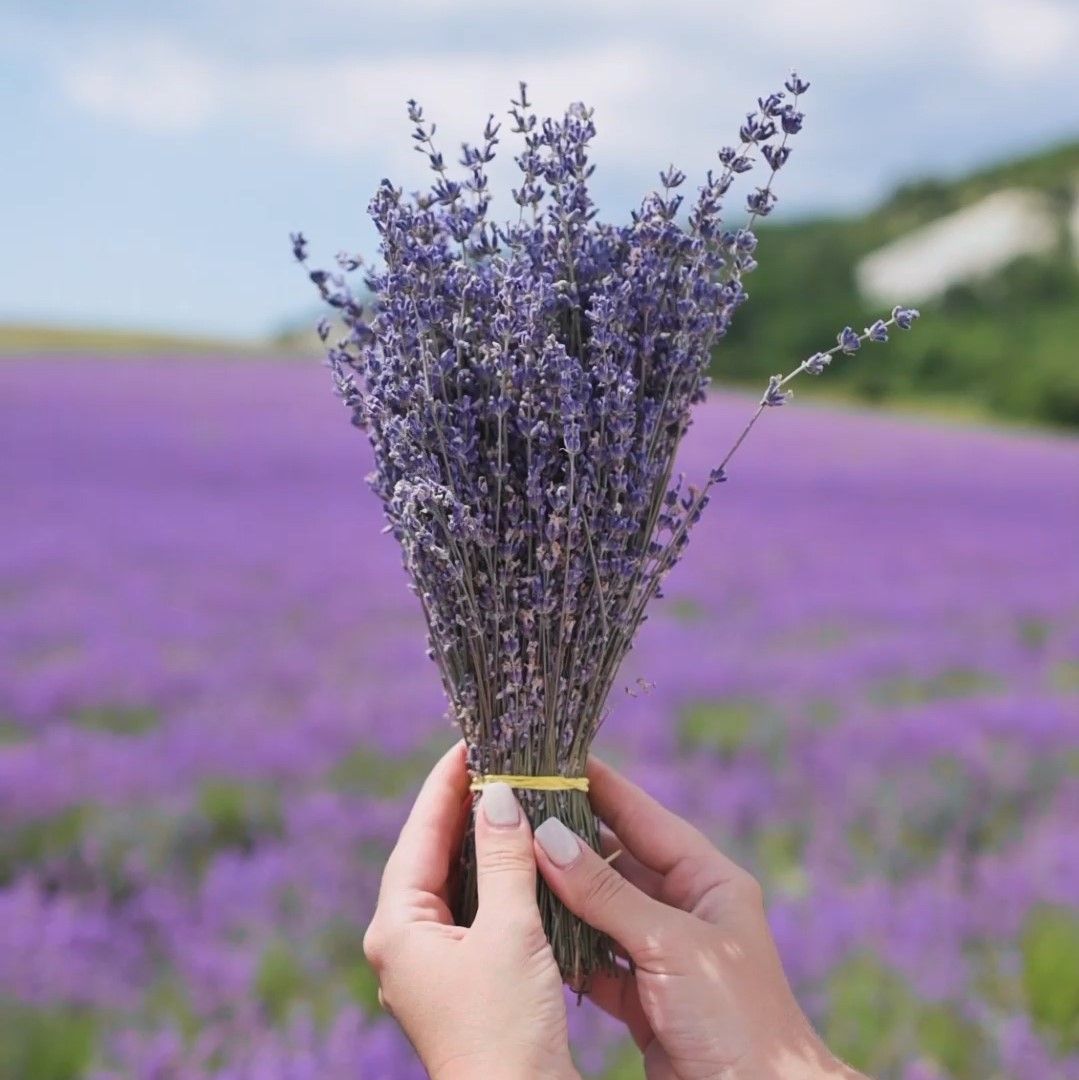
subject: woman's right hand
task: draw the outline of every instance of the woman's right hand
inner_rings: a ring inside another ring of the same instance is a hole
[[[535,831],[538,867],[552,889],[573,913],[614,939],[633,963],[633,969],[595,977],[588,993],[600,1007],[625,1023],[643,1053],[648,1080],[798,1080],[859,1077],[829,1053],[798,1006],[785,976],[765,917],[761,889],[753,877],[715,849],[700,832],[666,809],[610,767],[592,759],[588,770],[592,807],[613,833],[604,846],[623,851],[612,866],[554,817]]]

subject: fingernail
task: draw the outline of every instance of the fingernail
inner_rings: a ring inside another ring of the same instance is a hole
[[[534,836],[550,860],[561,868],[568,868],[578,857],[581,850],[580,843],[576,835],[557,818],[549,817],[536,828]]]
[[[511,788],[506,783],[496,782],[484,786],[481,801],[483,812],[488,823],[496,827],[514,827],[520,823],[520,806]]]

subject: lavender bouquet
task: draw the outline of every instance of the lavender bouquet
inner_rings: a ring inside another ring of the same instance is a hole
[[[789,399],[788,383],[800,373],[820,374],[838,353],[854,353],[866,341],[885,341],[892,326],[908,328],[918,312],[900,307],[860,333],[847,326],[831,349],[811,355],[788,374],[773,376],[745,428],[698,487],[674,474],[676,451],[706,390],[713,350],[747,296],[742,278],[756,266],[754,224],[774,207],[773,183],[804,120],[798,102],[809,85],[793,73],[782,91],[763,96],[688,205],[680,191],[686,177],[672,165],[625,225],[601,223],[588,191],[593,112],[576,103],[560,118],[537,119],[523,85],[508,114],[520,143],[516,220],[502,225],[489,220],[488,164],[493,160],[501,126],[491,116],[479,144],[462,146],[460,178],[452,176],[419,104],[408,102],[414,142],[435,175],[429,191],[408,196],[384,179],[369,206],[380,237],[381,266],[367,271],[358,256],[338,255],[340,273],[309,269],[310,278],[343,324],[346,335],[327,349],[336,389],[373,446],[376,468],[369,478],[398,542],[428,625],[430,650],[466,743],[475,789],[494,776],[514,784],[533,826],[553,814],[595,847],[598,825],[587,798],[586,761],[620,663],[732,458],[762,412]],[[567,912],[540,881],[538,900],[563,975],[576,986],[614,963],[610,942]],[[736,177],[763,163],[765,179],[747,197],[748,221],[736,229],[723,223],[723,202]],[[468,923],[475,908],[474,853],[466,838],[458,917]],[[356,269],[373,299],[368,309],[348,282]],[[294,256],[307,263],[306,239],[293,235]],[[332,324],[324,319],[318,331],[327,343]]]

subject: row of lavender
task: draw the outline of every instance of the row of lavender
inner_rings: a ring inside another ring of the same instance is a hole
[[[423,769],[452,736],[392,541],[378,535],[377,506],[361,489],[368,463],[314,369],[269,364],[70,362],[0,366],[0,470],[7,512],[0,572],[0,1077],[280,1079],[415,1076],[407,1048],[379,1013],[358,945],[386,851]],[[753,868],[767,884],[776,934],[797,990],[834,1044],[880,1077],[1079,1077],[1079,956],[1076,745],[1079,741],[1079,447],[1069,441],[973,432],[799,407],[778,417],[746,453],[644,631],[600,739],[601,750]],[[686,471],[700,475],[737,430],[748,402],[720,399],[706,405],[686,447]],[[587,1006],[571,1012],[583,1071],[622,1075],[619,1034]]]

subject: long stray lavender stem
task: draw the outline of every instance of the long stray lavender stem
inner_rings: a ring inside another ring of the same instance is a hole
[[[699,513],[706,501],[710,489],[726,479],[725,470],[734,455],[744,442],[766,408],[782,405],[790,398],[790,391],[784,392],[782,388],[804,371],[819,374],[835,355],[841,352],[853,352],[867,340],[887,340],[886,331],[893,326],[909,328],[910,324],[919,314],[916,309],[897,307],[887,321],[877,320],[871,327],[824,352],[817,353],[803,361],[785,376],[772,376],[764,396],[743,430],[720,463],[710,474],[684,518],[681,530],[672,537],[673,542],[680,540],[693,522],[694,512]],[[848,331],[840,333],[841,340]]]

